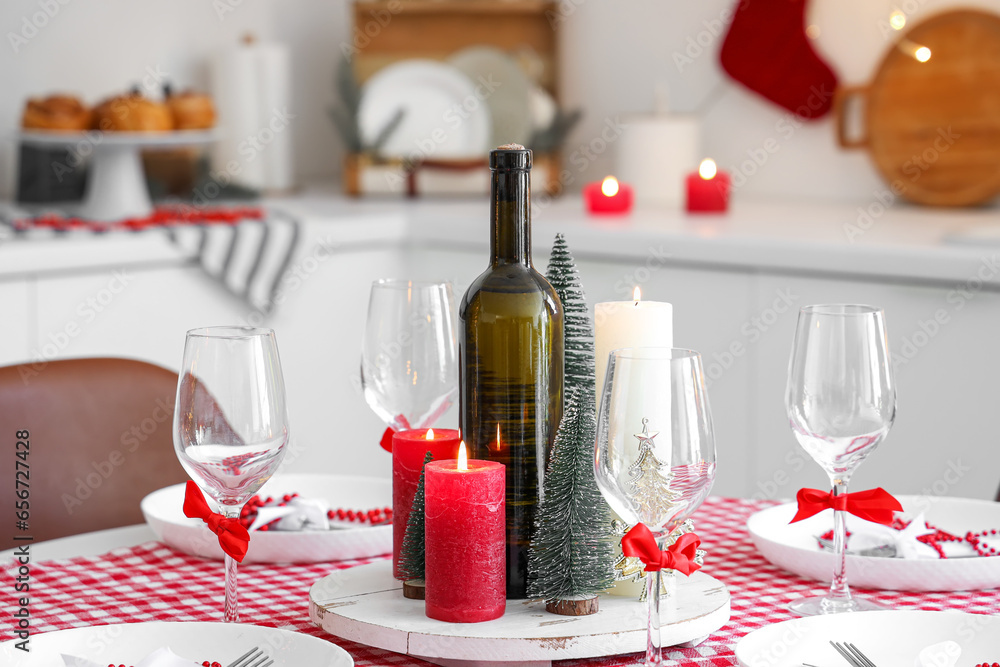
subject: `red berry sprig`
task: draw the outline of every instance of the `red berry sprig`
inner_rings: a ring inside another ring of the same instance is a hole
[[[385,507],[366,510],[346,510],[341,508],[328,510],[327,519],[356,523],[367,524],[373,526],[384,525],[392,522],[392,507]],[[239,521],[244,527],[249,528],[255,520],[261,507],[275,504],[275,498],[270,496],[263,500],[259,495],[255,495],[247,501],[241,511]],[[282,507],[301,494],[296,493],[282,495],[276,505]],[[279,520],[277,519],[258,528],[261,531],[269,531]]]
[[[1000,663],[996,662],[991,663],[993,664],[987,662],[983,662],[983,663],[976,664],[975,667],[1000,667]]]

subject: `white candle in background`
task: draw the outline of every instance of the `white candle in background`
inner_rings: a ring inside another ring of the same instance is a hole
[[[615,349],[642,347],[673,347],[672,305],[668,302],[641,301],[641,290],[636,286],[632,301],[597,303],[595,309],[596,403],[599,409],[607,371],[609,354]],[[644,581],[636,582],[627,580],[617,582],[609,592],[613,595],[638,597],[645,586]],[[643,407],[636,405],[637,412],[626,414],[626,423],[635,425],[629,433],[642,433]],[[659,431],[659,445],[670,439],[670,424],[650,424],[650,431]],[[670,400],[670,385],[660,388],[659,398],[646,395],[646,399],[665,401],[668,407]],[[644,378],[636,376],[630,380],[643,383]],[[638,449],[639,442],[636,440],[627,444]]]

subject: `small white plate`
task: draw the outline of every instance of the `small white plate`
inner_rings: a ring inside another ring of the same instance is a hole
[[[490,147],[492,120],[484,88],[479,88],[454,66],[430,60],[407,60],[382,68],[364,84],[358,111],[358,124],[364,142],[370,145],[400,109],[405,112],[402,120],[389,137],[381,152],[384,156],[416,159],[469,158],[485,158]]]
[[[339,529],[324,531],[254,531],[243,563],[322,562],[378,556],[392,552],[392,525]],[[377,478],[305,474],[287,474],[274,476],[259,492],[262,497],[299,493],[302,497],[324,499],[334,508],[365,510],[392,506],[391,480]],[[222,560],[224,555],[216,537],[201,520],[185,517],[182,509],[185,485],[179,484],[155,491],[143,499],[141,507],[147,522],[159,538],[169,546],[192,555]]]
[[[992,663],[1000,654],[1000,617],[955,612],[911,611],[872,611],[800,618],[773,624],[747,634],[736,645],[735,652],[738,663],[744,667],[797,667],[803,663],[828,667],[840,667],[849,664],[828,642],[849,642],[856,645],[874,664],[883,667],[915,667],[918,654],[924,647],[947,641],[955,641],[963,649],[957,664],[971,666],[985,661]]]
[[[6,667],[63,667],[62,654],[88,659],[103,665],[114,664],[134,665],[157,648],[167,647],[181,657],[196,660],[199,665],[205,659],[226,665],[230,664],[256,646],[274,659],[274,667],[299,667],[303,665],[322,665],[326,667],[351,667],[355,662],[346,651],[331,642],[296,632],[254,625],[199,622],[147,622],[141,623],[104,625],[33,634],[30,640],[30,654],[17,649],[14,640],[0,644],[0,662]]]
[[[487,46],[473,46],[461,50],[449,57],[448,62],[464,73],[479,89],[485,96],[485,103],[489,106],[492,118],[491,144],[495,146],[510,143],[527,144],[531,138],[532,130],[531,90],[532,84],[513,58],[498,48]]]
[[[977,590],[1000,587],[1000,556],[946,559],[911,559],[855,556],[848,554],[846,566],[849,585],[854,587],[890,590],[935,591]],[[835,556],[832,552],[820,550],[815,537],[832,529],[832,512],[826,511],[794,524],[788,524],[797,510],[794,502],[759,511],[748,519],[747,526],[755,546],[768,561],[795,574],[829,583],[834,568]],[[906,512],[912,516],[924,512],[927,523],[956,535],[1000,528],[1000,503],[971,499],[923,496],[897,496]],[[848,530],[864,520],[848,514]]]

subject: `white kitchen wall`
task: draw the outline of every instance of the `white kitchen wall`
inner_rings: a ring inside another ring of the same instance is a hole
[[[349,36],[349,0],[4,0],[0,5],[0,79],[4,90],[0,107],[0,194],[10,195],[15,181],[15,145],[7,133],[17,128],[25,97],[58,90],[75,91],[91,101],[112,91],[123,90],[158,68],[179,85],[205,86],[207,57],[215,50],[248,32],[287,43],[293,51],[293,134],[299,182],[332,181],[339,172],[343,148],[330,125],[325,109],[334,101],[333,76],[341,45]],[[570,138],[567,153],[597,137],[609,119],[652,110],[655,85],[667,84],[674,109],[703,115],[703,151],[734,172],[769,137],[780,146],[737,192],[751,195],[860,201],[868,199],[881,183],[863,152],[845,152],[836,147],[830,119],[797,128],[791,136],[778,130],[786,112],[757,98],[724,77],[716,61],[724,30],[720,17],[736,0],[667,2],[660,0],[562,0],[562,98],[568,106],[582,106],[587,116]],[[952,6],[978,6],[1000,12],[1000,0],[812,0],[808,20],[820,29],[815,44],[847,85],[868,82],[890,42],[883,27],[890,12],[898,7],[914,21]],[[604,175],[613,168],[613,144],[574,178],[572,188]],[[690,56],[693,62],[677,66],[674,53]],[[24,44],[13,35],[31,35]],[[691,44],[706,44],[700,53]]]

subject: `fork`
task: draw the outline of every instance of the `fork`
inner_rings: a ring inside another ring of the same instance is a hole
[[[848,643],[841,644],[831,641],[830,644],[854,667],[876,667],[874,663],[857,648],[854,644]]]
[[[273,660],[257,647],[253,647],[252,649],[226,667],[269,667],[273,664]]]

